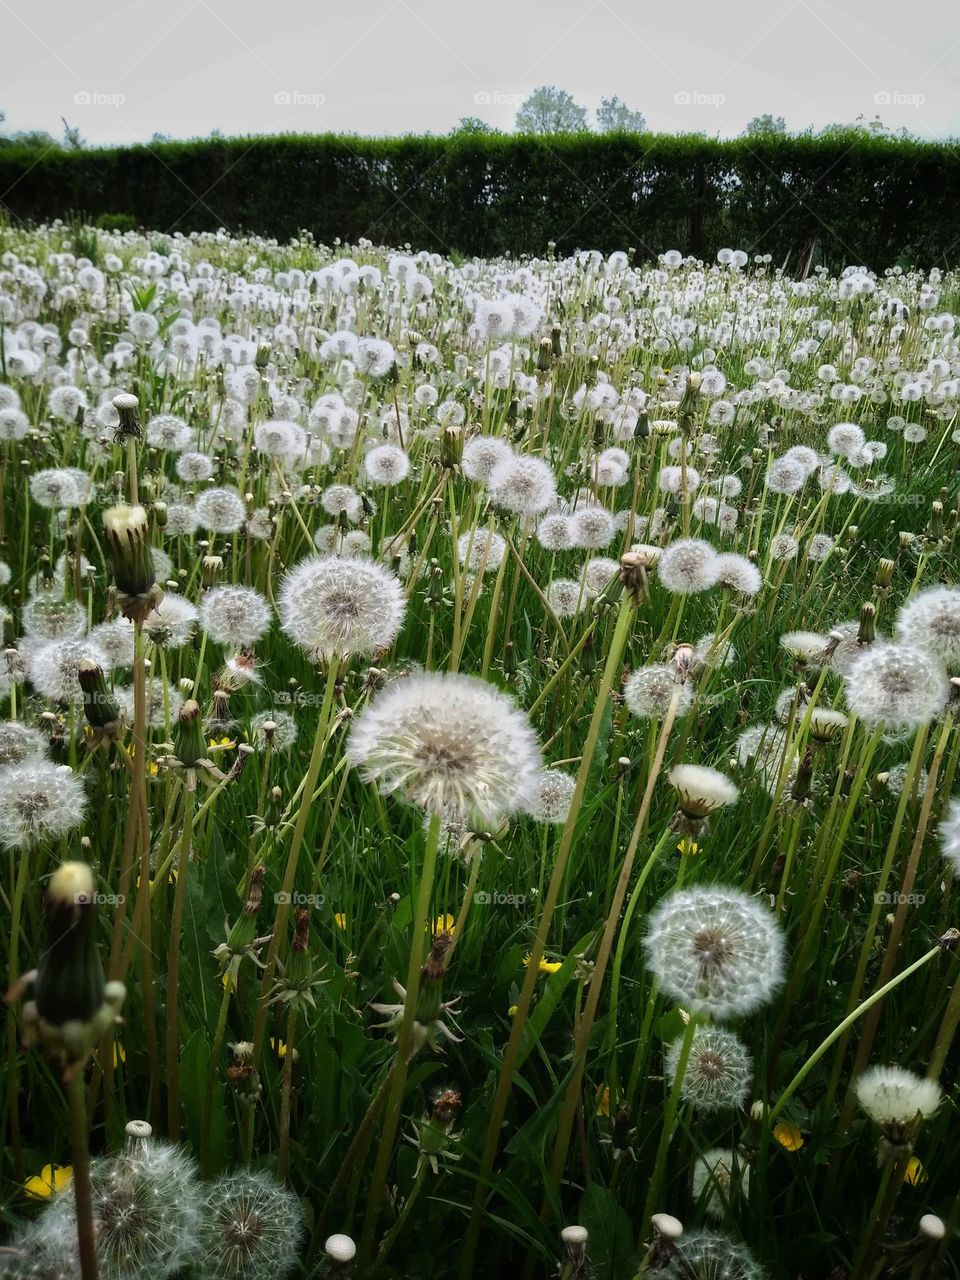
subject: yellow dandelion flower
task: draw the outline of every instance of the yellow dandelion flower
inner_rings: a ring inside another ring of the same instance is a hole
[[[596,1109],[597,1115],[607,1117],[610,1113],[610,1093],[609,1086],[605,1084],[597,1085],[596,1094],[596,1100],[597,1104]]]
[[[213,750],[224,750],[236,748],[236,741],[232,740],[228,736],[224,736],[219,739],[210,738],[208,744],[208,749]]]
[[[541,957],[538,967],[538,973],[552,974],[558,972],[562,966],[562,962],[558,961],[548,961]],[[528,967],[532,958],[530,954],[524,958],[523,965]]]
[[[677,851],[682,855],[696,856],[700,851],[700,846],[695,840],[684,837],[677,845]]]
[[[508,1017],[515,1017],[518,1011],[518,1006],[514,1004],[508,1008]]]
[[[113,1041],[113,1065],[115,1070],[122,1063],[126,1063],[126,1056],[123,1044],[117,1041]]]
[[[336,926],[341,930],[345,930],[347,923],[347,917],[345,913],[339,912],[335,914],[334,918]]]
[[[436,917],[434,936],[438,935],[442,933],[447,932],[452,935],[455,931],[455,917],[448,913]]]
[[[904,1174],[904,1182],[912,1186],[917,1186],[927,1181],[927,1176],[920,1160],[915,1156],[911,1156]]]
[[[283,1040],[278,1040],[271,1037],[269,1041],[271,1049],[273,1049],[278,1057],[279,1058],[285,1058],[287,1050],[287,1046]]]
[[[24,1184],[24,1189],[27,1194],[35,1198],[46,1199],[70,1185],[72,1181],[72,1167],[68,1166],[64,1167],[48,1164],[43,1167],[40,1174],[30,1177]]]
[[[795,1152],[801,1149],[805,1142],[801,1130],[795,1126],[784,1123],[779,1123],[774,1126],[773,1137],[786,1151]]]

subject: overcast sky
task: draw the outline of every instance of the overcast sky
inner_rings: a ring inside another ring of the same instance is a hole
[[[651,129],[737,135],[752,116],[765,112],[784,116],[791,130],[879,115],[886,124],[929,137],[960,136],[960,15],[947,0],[737,0],[721,5],[712,0],[656,5],[628,0],[371,0],[229,0],[83,0],[0,0],[0,34],[4,71],[0,97],[5,132],[41,129],[60,136],[62,115],[90,144],[147,141],[157,132],[177,137],[293,131],[363,133],[448,132],[462,116],[477,116],[502,129],[512,128],[517,103],[540,83],[558,84],[591,109],[605,96],[617,95],[643,112]]]

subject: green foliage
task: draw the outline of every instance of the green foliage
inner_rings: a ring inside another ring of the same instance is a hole
[[[12,142],[0,148],[0,184],[13,215],[39,223],[79,208],[94,217],[106,210],[126,213],[135,223],[188,231],[244,228],[285,241],[305,228],[320,242],[370,240],[473,255],[542,253],[551,239],[562,253],[586,246],[606,252],[634,245],[642,259],[675,247],[708,258],[723,246],[743,247],[795,265],[814,248],[814,260],[836,268],[856,261],[873,267],[956,261],[955,207],[960,200],[960,154],[947,144],[899,140],[858,129],[821,136],[783,137],[773,132],[723,141],[690,135],[576,134],[548,136],[490,134],[466,127],[445,138],[366,139],[330,135],[221,139],[122,148],[46,151]]]
[[[535,89],[520,106],[516,118],[517,132],[548,135],[580,132],[587,128],[587,110],[576,102],[568,92],[551,85],[544,85]]]

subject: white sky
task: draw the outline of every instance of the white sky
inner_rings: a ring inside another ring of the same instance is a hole
[[[0,0],[0,48],[4,53],[0,108],[6,115],[3,131],[42,129],[60,137],[62,115],[91,143],[147,142],[156,131],[176,137],[277,132],[446,133],[462,116],[475,115],[501,128],[512,128],[517,103],[540,83],[558,84],[590,108],[614,93],[643,112],[651,129],[735,136],[756,113],[784,115],[791,130],[879,114],[886,124],[929,137],[960,136],[960,12],[947,0],[806,0],[686,0],[655,6],[628,0],[356,0],[346,3],[329,0],[83,0]]]

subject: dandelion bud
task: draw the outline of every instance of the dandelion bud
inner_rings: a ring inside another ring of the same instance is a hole
[[[651,1226],[660,1236],[667,1240],[676,1240],[682,1236],[684,1228],[680,1220],[673,1216],[665,1213],[656,1213],[651,1218]]]
[[[262,1090],[259,1075],[254,1064],[253,1055],[254,1047],[252,1042],[243,1041],[230,1044],[233,1055],[233,1062],[226,1072],[227,1079],[236,1092],[238,1102],[244,1107],[251,1108],[259,1101]]]
[[[440,459],[442,467],[450,469],[459,467],[462,460],[464,443],[462,427],[449,423],[444,429],[441,438],[441,450]]]
[[[882,1138],[881,1154],[885,1156],[887,1147],[896,1155],[912,1150],[913,1140],[923,1121],[930,1118],[939,1107],[942,1099],[942,1091],[936,1081],[926,1079],[902,1068],[877,1066],[868,1069],[861,1074],[855,1084],[856,1097],[862,1108],[880,1129]]]
[[[537,358],[537,368],[539,372],[546,373],[550,370],[554,356],[553,345],[550,338],[544,338],[540,341]]]
[[[80,1065],[115,1018],[125,993],[121,983],[105,983],[102,963],[96,943],[95,890],[93,875],[88,864],[66,861],[53,874],[46,893],[47,943],[39,962],[34,980],[35,1000],[23,1009],[28,1041],[39,1038],[53,1054],[63,1060],[68,1072]]]
[[[270,359],[271,349],[269,344],[263,343],[258,345],[254,363],[258,371],[262,372],[267,368]]]
[[[895,562],[890,559],[884,558],[879,561],[875,579],[875,584],[878,589],[885,590],[890,586],[895,568]]]
[[[931,540],[939,542],[944,537],[943,508],[943,504],[939,501],[933,501],[931,508],[931,515],[928,530],[928,535]]]
[[[931,1240],[940,1241],[945,1237],[946,1229],[944,1221],[935,1214],[926,1214],[921,1217],[918,1225],[920,1234]]]
[[[84,713],[89,725],[97,736],[116,739],[121,729],[121,714],[117,703],[110,692],[101,666],[94,660],[87,658],[80,661],[77,674],[83,697]]]
[[[152,552],[148,540],[149,530],[147,513],[143,507],[119,505],[107,510],[104,516],[104,528],[111,555],[114,580],[119,593],[128,601],[123,613],[129,617],[142,616],[140,609],[144,614],[154,605],[156,577]]]
[[[900,550],[906,550],[916,539],[916,535],[909,531],[900,531],[898,534],[898,545]]]
[[[561,340],[562,330],[560,324],[554,324],[551,328],[550,338],[552,354],[555,359],[561,359],[563,354]]]
[[[117,435],[119,441],[130,437],[140,442],[143,438],[139,417],[139,400],[135,395],[128,393],[121,393],[114,397],[112,403],[119,416]]]
[[[739,789],[725,775],[711,768],[691,764],[675,766],[668,775],[668,780],[677,792],[679,807],[674,822],[674,829],[689,834],[698,834],[706,828],[708,817],[721,808],[735,802],[739,795]]]
[[[146,1155],[153,1132],[152,1127],[146,1120],[131,1120],[126,1124],[123,1151],[124,1157],[129,1160],[136,1160]]]
[[[161,500],[157,500],[151,503],[151,513],[155,524],[158,528],[162,529],[166,526],[168,517],[168,511],[167,504]]]
[[[876,613],[875,606],[866,602],[861,609],[858,633],[858,640],[861,645],[874,643],[876,637],[875,623]]]
[[[219,579],[223,570],[224,560],[220,555],[211,554],[203,557],[202,562],[203,580],[205,585],[210,586]]]
[[[565,1255],[560,1274],[567,1280],[579,1280],[588,1276],[592,1270],[587,1255],[586,1248],[588,1237],[588,1229],[579,1225],[573,1225],[564,1228],[561,1232],[561,1240]]]
[[[196,700],[191,698],[183,703],[178,714],[178,720],[175,735],[175,756],[187,768],[193,768],[199,760],[205,759],[206,754],[200,706]]]
[[[354,1240],[347,1234],[334,1234],[327,1238],[324,1247],[325,1252],[333,1263],[342,1266],[352,1261],[356,1253],[356,1246]]]
[[[847,725],[849,719],[844,713],[817,706],[812,711],[809,725],[811,738],[817,743],[826,744],[835,740]]]
[[[647,570],[651,562],[650,556],[641,551],[632,550],[621,556],[619,580],[621,585],[632,594],[635,603],[639,604],[646,598],[648,586],[648,579]]]

